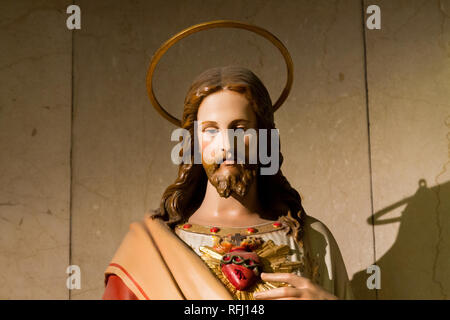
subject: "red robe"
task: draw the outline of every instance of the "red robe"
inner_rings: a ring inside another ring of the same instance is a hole
[[[105,272],[105,291],[102,299],[175,300],[189,299],[196,300],[210,299],[215,300],[232,300],[231,296],[227,289],[197,254],[186,244],[160,219],[153,219],[149,213],[142,222],[131,223],[130,229]]]
[[[124,283],[117,275],[112,274],[106,279],[107,283],[102,300],[139,300],[136,296]]]

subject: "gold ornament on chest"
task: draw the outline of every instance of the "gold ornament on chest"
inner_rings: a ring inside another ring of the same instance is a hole
[[[279,287],[287,286],[288,284],[263,281],[260,277],[261,272],[273,273],[274,272],[293,272],[297,270],[302,266],[301,262],[289,260],[289,256],[293,254],[292,250],[286,245],[276,245],[272,240],[264,241],[260,238],[245,236],[236,232],[236,234],[223,237],[217,237],[213,247],[203,246],[199,248],[202,254],[202,259],[230,292],[235,299],[242,300],[253,300],[253,293],[268,290]]]

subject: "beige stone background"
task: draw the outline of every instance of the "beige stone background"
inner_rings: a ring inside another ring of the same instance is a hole
[[[158,207],[161,193],[175,178],[177,167],[170,162],[172,124],[161,119],[151,106],[146,93],[145,78],[151,55],[170,36],[190,25],[216,19],[235,19],[262,26],[278,36],[290,50],[295,66],[294,85],[289,99],[276,114],[285,162],[282,168],[289,181],[302,195],[307,212],[325,223],[333,233],[341,249],[356,297],[362,299],[444,299],[450,296],[450,0],[244,1],[143,1],[93,0],[75,1],[81,8],[81,29],[73,32],[66,29],[66,8],[72,1],[5,1],[0,2],[0,268],[0,299],[100,299],[103,292],[103,272],[131,222],[141,219],[146,209]],[[240,30],[213,30],[192,36],[173,47],[163,59],[157,70],[156,90],[162,104],[180,116],[184,95],[192,79],[206,68],[230,64],[247,66],[260,76],[274,100],[283,88],[285,73],[280,55],[264,40]],[[381,30],[364,29],[364,10],[371,3],[381,7]],[[81,267],[81,290],[66,289],[66,269],[71,263]],[[381,290],[369,290],[366,285],[368,266],[375,262],[381,267]]]

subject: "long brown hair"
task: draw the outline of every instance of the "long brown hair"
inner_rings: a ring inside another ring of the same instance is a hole
[[[185,99],[182,120],[182,128],[188,130],[191,137],[194,137],[194,121],[196,121],[199,107],[205,97],[221,90],[229,90],[241,93],[246,97],[256,115],[258,129],[275,129],[274,116],[271,99],[267,90],[259,78],[251,71],[241,67],[229,66],[210,69],[204,72],[195,79],[188,92]],[[179,223],[186,222],[189,218],[201,204],[205,194],[207,182],[207,177],[202,165],[193,163],[194,155],[191,154],[191,164],[182,163],[179,167],[178,176],[173,184],[166,189],[161,200],[160,207],[153,217],[162,218],[171,228]],[[258,184],[258,195],[260,203],[266,210],[264,218],[271,220],[280,220],[286,222],[291,228],[291,232],[300,241],[305,214],[299,193],[292,188],[280,169],[275,175],[258,175],[256,180]],[[283,158],[280,150],[279,159],[279,167],[281,168]],[[191,150],[194,150],[194,139],[191,139]]]

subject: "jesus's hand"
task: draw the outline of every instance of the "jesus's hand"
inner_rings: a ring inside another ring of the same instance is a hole
[[[337,297],[329,293],[319,286],[315,284],[309,279],[290,273],[262,273],[261,276],[262,280],[273,282],[282,282],[287,283],[292,286],[277,288],[261,292],[254,293],[254,298],[258,300],[266,300],[270,299],[275,300],[336,300]]]

